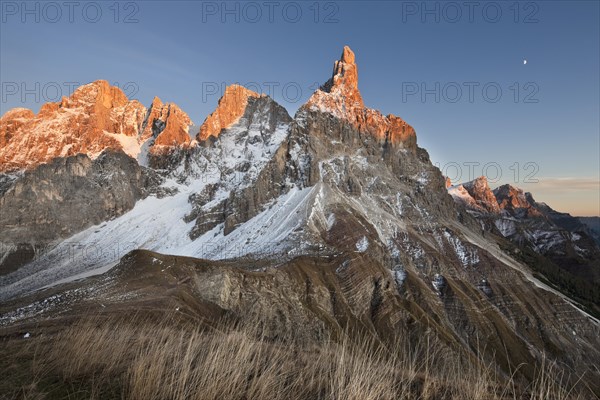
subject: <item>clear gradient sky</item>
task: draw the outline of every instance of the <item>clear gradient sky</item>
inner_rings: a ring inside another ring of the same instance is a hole
[[[537,200],[575,215],[600,215],[600,1],[498,1],[494,2],[378,1],[217,2],[195,1],[63,2],[3,1],[0,31],[0,80],[2,84],[1,114],[14,107],[27,107],[37,111],[42,103],[70,94],[72,82],[85,83],[102,78],[121,86],[129,96],[149,105],[154,96],[177,103],[199,125],[215,107],[223,85],[237,82],[271,95],[293,114],[319,84],[329,78],[334,60],[340,56],[343,45],[349,45],[356,54],[359,71],[359,87],[367,106],[400,116],[416,128],[419,143],[446,174],[461,181],[484,174],[496,185],[509,182],[532,192]]]

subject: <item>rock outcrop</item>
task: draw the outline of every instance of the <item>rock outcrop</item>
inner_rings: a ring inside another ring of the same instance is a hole
[[[29,262],[49,245],[66,238],[88,227],[117,217],[132,209],[137,201],[155,191],[161,179],[152,171],[139,166],[137,162],[120,151],[107,150],[94,160],[83,154],[62,158],[58,158],[25,172],[22,177],[11,183],[0,193],[0,225],[1,229],[0,242],[0,275],[12,271]]]
[[[200,130],[197,136],[198,141],[203,141],[212,136],[215,137],[219,135],[221,131],[235,124],[245,114],[249,98],[257,98],[264,97],[240,85],[235,84],[227,87],[224,94],[219,101],[216,110],[208,116],[201,126]]]
[[[485,176],[481,176],[472,181],[462,184],[463,187],[474,200],[477,206],[486,211],[492,213],[499,213],[500,209],[498,202],[491,189]]]
[[[63,98],[61,102],[44,104],[37,115],[33,116],[31,112],[23,112],[16,115],[12,112],[5,114],[0,121],[0,141],[7,145],[0,147],[0,172],[33,167],[50,161],[55,158],[71,156],[80,153],[96,156],[106,149],[123,149],[122,141],[137,135],[146,113],[145,107],[136,101],[129,102],[122,90],[111,86],[104,80],[79,87],[69,98]]]
[[[519,254],[530,262],[533,267],[550,281],[557,285],[568,282],[572,293],[596,313],[600,312],[597,304],[600,299],[600,292],[594,288],[600,281],[600,248],[593,237],[593,233],[577,219],[566,213],[557,212],[544,203],[536,202],[531,194],[509,184],[502,185],[492,191],[489,187],[486,178],[482,177],[462,185],[451,186],[448,190],[457,204],[465,208],[467,212],[476,218],[482,226],[482,232],[489,231],[507,239],[519,248]]]
[[[189,134],[189,127],[193,124],[188,115],[184,112],[175,104],[171,103],[163,104],[159,98],[155,97],[152,103],[145,121],[144,120],[143,129],[141,136],[141,141],[150,140],[150,153],[155,155],[158,154],[164,154],[174,148],[180,148],[189,146],[191,142],[191,138]]]
[[[209,116],[203,125],[200,134],[211,132],[206,141],[192,151],[195,159],[209,160],[219,170],[218,176],[212,175],[213,180],[202,192],[192,196],[193,210],[185,219],[197,221],[190,235],[193,239],[222,223],[225,236],[239,225],[259,213],[266,202],[280,195],[286,186],[273,185],[281,180],[285,163],[286,140],[292,119],[284,108],[267,96],[261,96],[239,86],[232,86],[220,100],[217,110]],[[203,164],[200,168],[204,171],[209,167]],[[218,128],[221,124],[225,126],[218,131],[212,129]],[[242,110],[235,108],[243,106]]]
[[[414,129],[399,117],[391,114],[387,116],[382,115],[379,111],[365,107],[362,97],[358,89],[358,70],[355,60],[355,56],[351,49],[345,46],[341,58],[335,62],[332,77],[318,90],[312,96],[304,107],[332,114],[336,117],[350,122],[361,132],[371,134],[382,142],[398,145],[410,149],[416,149],[416,137]]]

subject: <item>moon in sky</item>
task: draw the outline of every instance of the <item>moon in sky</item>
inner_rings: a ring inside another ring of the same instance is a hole
[[[527,64],[527,60],[525,59],[523,59],[523,64],[526,65]]]

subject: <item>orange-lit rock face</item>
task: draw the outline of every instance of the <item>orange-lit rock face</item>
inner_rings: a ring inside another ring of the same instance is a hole
[[[500,208],[496,198],[494,194],[490,188],[486,176],[482,176],[472,181],[465,183],[462,185],[475,200],[479,206],[491,213],[500,213]]]
[[[360,131],[369,133],[381,140],[390,142],[394,144],[402,144],[403,147],[412,148],[416,147],[416,134],[413,128],[399,117],[392,115],[384,116],[378,111],[365,107],[360,93],[358,89],[358,71],[355,61],[355,56],[351,49],[346,46],[343,51],[341,59],[335,62],[332,78],[313,94],[304,107],[330,113],[339,118],[347,120],[356,126]]]
[[[25,123],[34,117],[34,113],[31,110],[22,108],[16,108],[7,112],[0,120],[0,150],[6,147],[13,137]]]
[[[121,90],[111,86],[105,81],[97,81],[80,87],[68,98],[63,98],[60,103],[48,103],[42,106],[37,116],[30,112],[14,114],[14,110],[6,113],[0,121],[0,141],[4,144],[0,148],[0,171],[7,171],[35,166],[57,157],[85,153],[91,155],[98,153],[107,148],[122,148],[119,139],[104,132],[127,136],[136,136],[145,116],[146,108],[137,101],[129,102]]]
[[[168,108],[168,114],[164,130],[159,134],[154,143],[154,146],[175,146],[187,144],[191,141],[188,133],[188,129],[191,124],[191,121],[187,114],[183,112],[180,108],[173,104],[171,104],[167,106]]]
[[[189,127],[192,123],[188,115],[184,112],[176,105],[171,103],[163,104],[159,98],[155,97],[153,101],[141,134],[142,141],[155,137],[153,144],[150,150],[153,154],[163,153],[170,150],[171,146],[186,146],[190,144]]]
[[[448,177],[446,177],[445,185],[446,189],[447,189],[452,186],[452,183],[450,178]]]
[[[166,120],[168,115],[168,109],[164,107],[163,103],[158,97],[154,97],[153,101],[148,111],[146,120],[142,129],[141,136],[143,140],[148,139],[158,134]]]
[[[213,113],[208,116],[200,128],[197,138],[200,141],[205,140],[211,136],[218,136],[221,131],[227,128],[239,120],[243,115],[247,105],[249,97],[262,97],[257,93],[238,85],[229,85],[226,89],[224,94],[219,101],[217,109]]]
[[[528,216],[540,216],[543,214],[529,203],[525,194],[522,189],[506,184],[494,189],[494,194],[498,202],[500,208],[504,210],[512,211],[520,209],[525,210]]]
[[[162,152],[168,146],[189,144],[188,128],[191,122],[188,116],[176,106],[171,104],[164,105],[156,98],[149,114],[145,106],[135,100],[130,101],[120,89],[101,80],[80,87],[68,98],[63,98],[61,102],[44,104],[37,115],[26,109],[15,109],[8,112],[0,119],[0,172],[33,167],[57,157],[63,157],[83,153],[91,157],[95,157],[107,148],[120,149],[135,158],[140,151],[140,147],[143,142],[154,137],[154,146],[160,146]]]

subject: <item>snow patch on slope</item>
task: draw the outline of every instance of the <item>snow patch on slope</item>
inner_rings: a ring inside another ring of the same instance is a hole
[[[142,145],[139,140],[139,137],[135,136],[130,136],[123,134],[118,134],[112,133],[105,131],[104,134],[118,141],[123,151],[132,158],[137,159],[140,153]]]
[[[444,236],[448,242],[453,248],[460,262],[463,267],[472,266],[480,262],[479,257],[476,250],[469,249],[462,243],[460,239],[454,236],[448,231],[443,231]]]
[[[251,255],[261,257],[286,253],[290,255],[301,252],[304,243],[294,243],[290,238],[294,236],[294,232],[303,225],[315,194],[316,187],[302,189],[294,188],[274,201],[262,212],[250,220],[238,226],[234,231],[227,235],[223,234],[223,223],[217,226],[198,238],[174,249],[169,249],[168,254],[189,256],[210,259],[223,259],[241,257]],[[155,251],[164,252],[161,248]]]
[[[356,248],[359,252],[363,253],[367,250],[369,246],[369,242],[365,235],[356,243]]]

